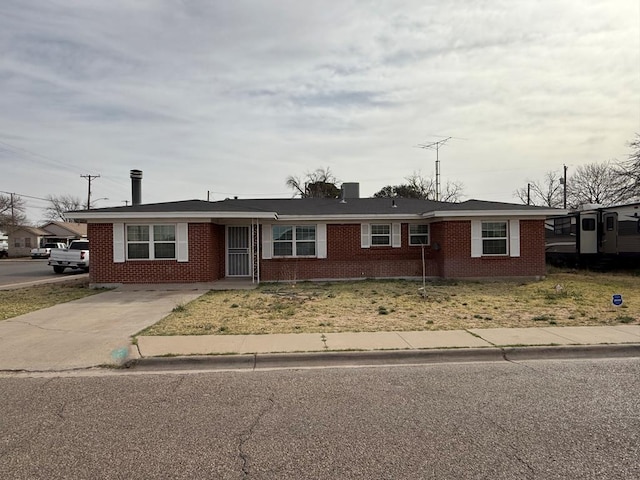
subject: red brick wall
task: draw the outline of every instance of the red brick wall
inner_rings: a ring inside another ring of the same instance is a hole
[[[114,263],[112,242],[113,238],[113,231],[112,224],[88,224],[88,237],[91,243],[90,262],[90,282],[94,284],[123,283],[185,283],[213,281],[224,277],[224,227],[208,223],[196,224],[191,223],[188,228],[189,242],[189,262],[178,262],[174,260],[149,261],[141,260],[127,261],[123,263]]]
[[[442,222],[432,227],[432,243],[437,242],[441,245],[441,249],[434,253],[439,269],[440,275],[445,278],[483,277],[487,278],[520,276],[525,277],[546,275],[544,243],[544,220],[520,220],[520,257],[487,257],[471,258],[471,225],[469,221],[456,221]]]
[[[327,259],[273,259],[261,261],[261,280],[266,281],[285,281],[311,279],[346,278],[403,277],[422,277],[421,247],[408,246],[408,224],[402,224],[402,245],[399,249],[390,246],[361,248],[361,224],[347,224],[343,225],[329,224],[327,228]],[[431,255],[431,250],[428,246],[425,251],[426,259],[427,276],[437,276],[437,267]]]
[[[421,247],[409,246],[408,226],[405,222],[402,226],[402,244],[401,248],[385,247],[361,248],[360,224],[327,224],[327,259],[261,259],[260,274],[262,281],[285,281],[310,279],[353,278],[422,277]],[[118,283],[184,283],[213,281],[225,277],[225,226],[208,223],[189,223],[189,262],[179,263],[175,260],[157,261],[129,261],[122,263],[113,263],[112,224],[88,224],[88,236],[91,242],[91,260],[90,281],[95,284]],[[471,258],[471,229],[469,220],[431,223],[431,245],[425,249],[426,277],[460,278],[469,277],[528,277],[545,275],[544,224],[543,220],[524,220],[520,222],[521,257],[495,257]]]

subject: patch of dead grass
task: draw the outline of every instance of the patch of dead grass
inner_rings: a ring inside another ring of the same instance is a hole
[[[0,290],[0,320],[3,320],[59,304],[75,300],[101,292],[104,290],[90,289],[88,284],[88,280],[84,279],[82,280],[51,284],[40,285],[10,290]]]
[[[148,335],[246,334],[434,330],[503,327],[605,325],[640,322],[640,290],[638,278],[627,274],[614,274],[559,272],[551,274],[543,281],[528,283],[496,282],[428,282],[423,296],[420,283],[411,281],[368,281],[327,283],[265,284],[253,291],[211,291],[142,332]],[[622,294],[625,301],[624,307],[611,306],[612,294]]]

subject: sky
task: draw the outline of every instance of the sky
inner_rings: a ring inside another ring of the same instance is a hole
[[[439,150],[442,181],[462,182],[464,198],[519,203],[515,190],[567,164],[569,174],[582,164],[625,159],[630,152],[628,144],[640,130],[640,3],[636,0],[517,0],[271,1],[159,0],[61,1],[3,0],[0,16],[0,191],[23,195],[31,223],[42,223],[47,196],[72,195],[86,201],[88,181],[80,175],[100,175],[91,182],[93,207],[120,206],[131,200],[130,169],[143,170],[142,203],[211,198],[288,198],[294,193],[284,184],[287,177],[329,167],[339,181],[360,183],[360,196],[370,196],[386,185],[398,185],[415,172],[430,178],[435,172],[436,151],[417,147],[451,137]]]

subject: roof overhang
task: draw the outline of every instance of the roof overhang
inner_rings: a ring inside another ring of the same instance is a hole
[[[277,212],[224,212],[216,211],[196,212],[192,211],[186,212],[146,212],[142,211],[130,212],[104,212],[96,211],[94,212],[83,212],[77,216],[69,213],[69,217],[78,220],[86,221],[91,220],[117,220],[122,221],[126,220],[149,219],[165,219],[169,218],[174,219],[210,219],[214,218],[229,219],[277,219]]]
[[[533,210],[517,210],[480,210],[438,211],[431,211],[421,214],[422,218],[460,218],[483,217],[499,217],[522,218],[546,218],[550,216],[566,215],[567,210],[551,209]]]

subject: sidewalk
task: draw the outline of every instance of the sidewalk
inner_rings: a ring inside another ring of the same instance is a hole
[[[617,326],[591,327],[504,328],[439,331],[303,334],[243,335],[165,336],[137,336],[138,351],[142,358],[166,356],[251,354],[356,351],[396,351],[438,349],[481,349],[500,350],[510,347],[556,346],[628,345],[630,350],[637,346],[637,356],[640,356],[640,325],[621,325]]]

